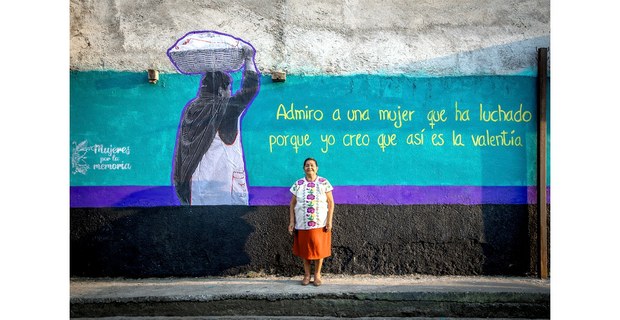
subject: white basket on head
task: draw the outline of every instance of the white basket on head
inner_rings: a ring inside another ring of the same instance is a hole
[[[193,74],[217,71],[234,71],[239,69],[243,64],[244,60],[241,41],[232,37],[212,32],[202,32],[198,33],[191,33],[182,38],[172,47],[168,50],[168,54],[171,60],[180,72],[189,74]]]

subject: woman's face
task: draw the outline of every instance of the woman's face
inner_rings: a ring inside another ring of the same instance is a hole
[[[316,174],[318,170],[318,166],[317,166],[315,161],[311,160],[309,160],[305,162],[304,167],[304,172],[309,175]]]

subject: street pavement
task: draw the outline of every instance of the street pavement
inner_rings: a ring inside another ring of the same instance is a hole
[[[301,286],[301,277],[280,277],[255,274],[233,277],[175,278],[124,279],[116,278],[71,278],[70,287],[71,317],[85,319],[107,317],[111,319],[185,319],[300,319],[342,317],[361,319],[388,319],[392,317],[416,319],[472,319],[492,317],[496,314],[501,315],[495,319],[512,318],[549,318],[550,280],[522,277],[456,276],[436,276],[414,275],[398,276],[344,275],[324,274],[321,286]],[[312,306],[313,311],[307,314],[299,310],[302,304]]]

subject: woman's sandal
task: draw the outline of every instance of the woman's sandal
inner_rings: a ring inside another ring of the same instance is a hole
[[[315,286],[319,286],[323,283],[322,282],[320,279],[316,279],[315,277],[313,284]]]
[[[301,285],[305,286],[309,284],[310,282],[310,277],[304,277],[301,283]]]

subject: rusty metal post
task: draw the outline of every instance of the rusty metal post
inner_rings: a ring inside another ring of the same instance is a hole
[[[547,84],[548,48],[538,48],[538,74],[537,79],[538,97],[537,101],[538,115],[538,137],[537,160],[538,165],[537,172],[537,197],[539,224],[538,232],[539,246],[539,274],[540,278],[545,279],[549,278],[548,262],[548,230],[547,226],[548,214],[547,210],[546,191],[547,181],[546,177],[547,159],[546,141],[547,135],[547,116],[546,112],[547,104]]]

